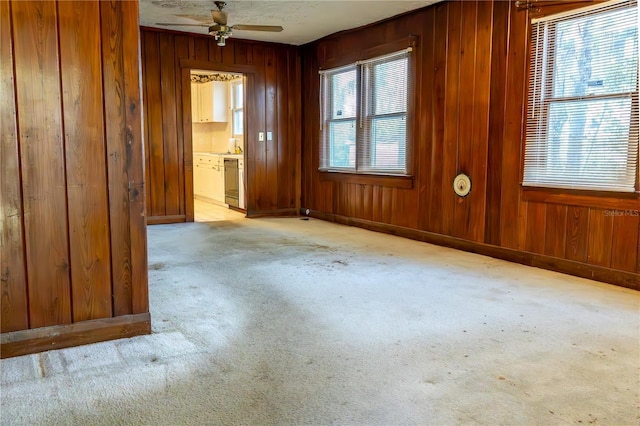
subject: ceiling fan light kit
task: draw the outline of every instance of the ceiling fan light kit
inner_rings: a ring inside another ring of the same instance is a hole
[[[259,25],[252,25],[238,24],[231,26],[227,25],[227,12],[222,11],[226,4],[224,1],[214,1],[218,10],[211,10],[211,20],[193,16],[177,15],[186,18],[203,22],[202,24],[189,24],[167,23],[158,23],[158,25],[175,26],[201,26],[208,27],[208,33],[215,38],[217,45],[222,47],[226,45],[226,40],[233,35],[233,30],[246,31],[256,31],[279,32],[283,31],[283,26]]]
[[[226,39],[232,36],[231,28],[225,25],[221,25],[215,24],[217,25],[211,25],[208,30],[209,34],[213,36],[217,42],[217,45],[222,47],[226,45]]]

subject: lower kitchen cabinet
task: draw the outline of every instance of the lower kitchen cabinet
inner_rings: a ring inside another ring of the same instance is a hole
[[[224,205],[224,171],[223,164],[219,155],[211,154],[194,154],[194,195],[207,201],[212,201],[218,204]]]

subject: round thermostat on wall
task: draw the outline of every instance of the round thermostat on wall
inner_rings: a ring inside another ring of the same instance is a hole
[[[456,194],[461,197],[464,197],[468,195],[471,189],[471,181],[469,177],[465,173],[461,173],[454,178],[453,184],[453,188]]]

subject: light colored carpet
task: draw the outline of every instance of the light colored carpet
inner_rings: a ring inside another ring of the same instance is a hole
[[[630,425],[640,423],[639,391],[640,325],[638,292],[408,240],[314,220],[286,218],[154,226],[149,228],[150,293],[153,334],[1,361],[1,424],[120,424],[303,425],[590,424]]]

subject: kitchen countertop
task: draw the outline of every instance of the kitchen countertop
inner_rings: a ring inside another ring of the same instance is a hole
[[[213,152],[195,152],[194,150],[193,154],[196,155],[202,155],[213,156],[217,155],[221,156],[239,158],[243,156],[243,153],[235,154],[236,153],[220,152],[221,153]]]

